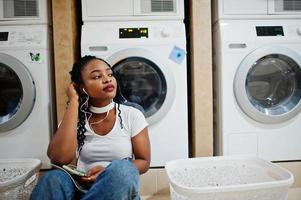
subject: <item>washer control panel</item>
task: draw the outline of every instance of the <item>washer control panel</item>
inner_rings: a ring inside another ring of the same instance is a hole
[[[148,38],[148,28],[144,27],[140,27],[142,28],[119,28],[119,36],[120,40],[122,38]]]
[[[39,30],[27,31],[17,31],[11,30],[13,31],[0,31],[0,47],[10,47],[23,46],[27,47],[36,46],[43,46],[47,43],[46,38],[45,32]]]

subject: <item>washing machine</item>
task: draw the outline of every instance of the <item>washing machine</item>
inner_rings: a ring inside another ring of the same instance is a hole
[[[47,25],[22,25],[15,26],[12,25],[8,26],[0,26],[0,159],[11,158],[39,158],[42,162],[43,168],[50,168],[50,162],[47,156],[47,149],[51,135],[54,130],[55,120],[53,120],[54,107],[55,103],[52,93],[53,88],[52,85],[53,81],[51,75],[53,74],[51,60],[51,44],[50,46],[51,32]]]
[[[215,128],[215,155],[222,155],[245,154],[258,156],[271,161],[301,160],[301,148],[300,144],[301,138],[300,130],[301,120],[301,105],[300,101],[301,95],[301,41],[300,20],[221,20],[214,28],[214,71],[215,79],[214,90]]]
[[[81,55],[94,55],[98,57],[103,58],[111,64],[118,77],[120,88],[126,103],[135,106],[143,112],[149,124],[149,134],[151,145],[151,167],[157,167],[164,166],[166,162],[170,160],[188,157],[188,142],[187,77],[186,50],[185,28],[183,23],[172,21],[161,23],[154,21],[149,21],[123,22],[121,21],[117,23],[106,22],[90,23],[85,23],[82,28]]]

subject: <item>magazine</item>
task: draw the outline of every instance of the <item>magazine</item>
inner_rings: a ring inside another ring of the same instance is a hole
[[[70,164],[68,165],[59,166],[54,164],[50,164],[54,167],[64,171],[65,172],[69,175],[74,184],[78,190],[84,193],[88,191],[88,189],[81,185],[80,182],[79,182],[73,177],[76,176],[85,176],[85,173],[80,171],[76,169],[76,166]]]

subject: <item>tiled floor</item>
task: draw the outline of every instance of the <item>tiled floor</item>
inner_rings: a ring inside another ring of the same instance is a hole
[[[144,200],[170,200],[170,197],[167,195],[158,195],[156,196],[142,196],[141,199]]]
[[[301,200],[301,188],[291,188],[289,191],[289,196],[288,200]]]

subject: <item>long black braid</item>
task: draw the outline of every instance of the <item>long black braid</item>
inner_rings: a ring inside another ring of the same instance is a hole
[[[88,107],[88,103],[84,105],[87,100],[88,96],[86,94],[82,93],[79,92],[79,102],[78,115],[77,132],[78,152],[80,153],[81,150],[84,144],[85,136],[85,132],[87,131],[85,127],[86,121],[85,123],[86,115],[85,117],[85,112],[81,111],[83,110],[87,111]],[[101,60],[105,63],[111,68],[111,65],[104,60],[103,59],[88,55],[81,58],[75,63],[74,63],[71,71],[69,72],[71,76],[71,81],[78,85],[79,85],[83,82],[81,76],[81,72],[89,62],[95,59]],[[123,127],[119,99],[120,99],[119,95],[121,95],[120,90],[118,84],[118,76],[114,73],[113,69],[113,75],[116,79],[117,81],[117,91],[114,100],[117,104],[118,114],[119,119],[120,117],[120,123],[122,129]]]

